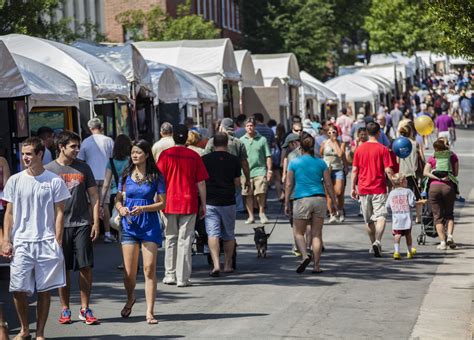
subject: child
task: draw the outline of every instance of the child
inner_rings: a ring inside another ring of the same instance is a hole
[[[394,245],[395,250],[393,256],[395,260],[401,260],[400,251],[400,240],[402,236],[406,236],[407,250],[407,258],[410,259],[415,255],[416,249],[412,245],[412,241],[411,230],[412,224],[410,208],[415,206],[415,195],[410,189],[406,188],[407,184],[406,178],[397,172],[392,178],[392,180],[394,187],[387,198],[386,207],[391,209],[392,213],[392,233],[394,237],[395,244]]]

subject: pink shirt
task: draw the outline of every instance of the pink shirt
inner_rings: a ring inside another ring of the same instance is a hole
[[[342,115],[337,118],[336,123],[340,128],[342,133],[342,140],[345,142],[349,142],[352,140],[351,135],[351,128],[353,123],[352,119],[345,115]]]
[[[456,154],[454,153],[453,152],[450,159],[452,168],[454,169],[455,164],[458,162],[458,158]],[[428,162],[431,166],[433,171],[434,170],[436,169],[436,160],[432,155],[431,157],[429,157]],[[434,180],[430,183],[433,184],[447,184],[446,182],[435,180]]]

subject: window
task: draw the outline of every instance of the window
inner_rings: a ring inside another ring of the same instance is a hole
[[[227,0],[221,0],[221,10],[222,26],[223,28],[227,28],[227,22],[226,17],[227,19],[226,12],[226,4]]]

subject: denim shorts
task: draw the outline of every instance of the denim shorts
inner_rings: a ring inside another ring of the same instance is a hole
[[[205,219],[206,231],[209,237],[214,237],[221,238],[225,241],[230,241],[235,239],[236,205],[220,206],[206,205],[206,214]]]
[[[122,233],[121,238],[121,244],[141,244],[142,241],[139,239],[135,237],[125,233]]]
[[[340,169],[342,170],[332,170],[331,173],[331,179],[334,180],[345,180],[345,177],[344,170]]]

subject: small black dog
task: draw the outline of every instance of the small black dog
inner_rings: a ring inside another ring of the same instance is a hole
[[[254,241],[256,246],[257,252],[257,256],[258,258],[262,257],[266,258],[267,246],[267,242],[270,235],[271,234],[266,234],[264,227],[265,226],[254,227]]]

